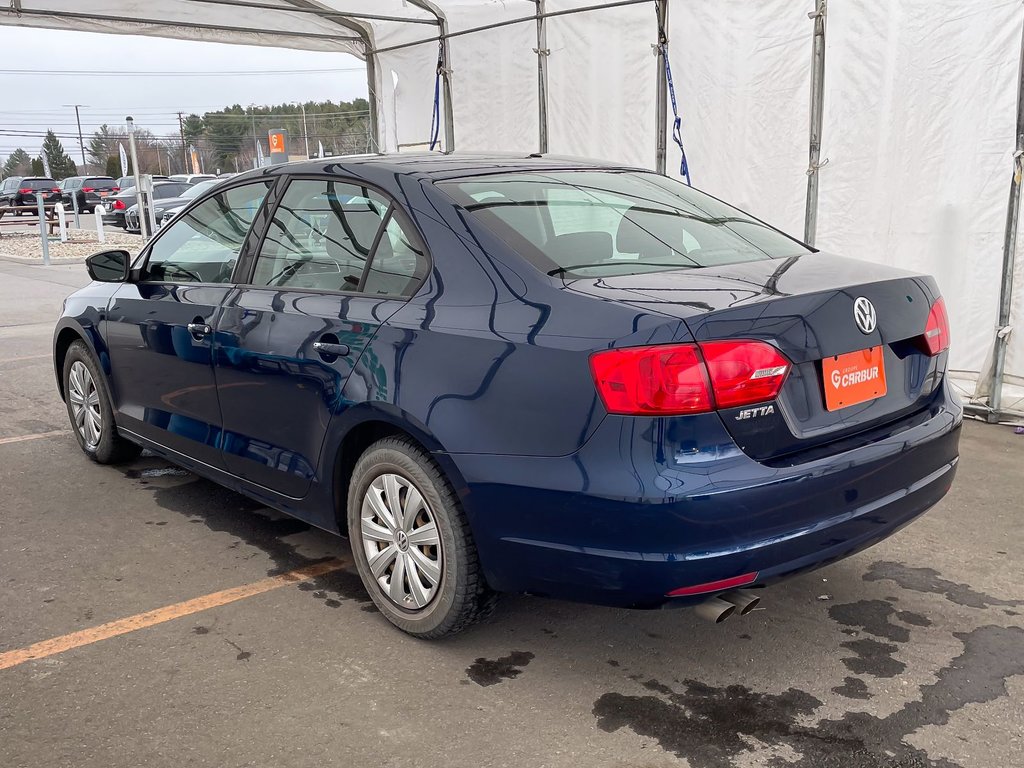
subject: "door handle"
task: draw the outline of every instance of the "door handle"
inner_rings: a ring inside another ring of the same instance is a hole
[[[202,322],[193,322],[187,324],[187,330],[194,338],[199,339],[208,336],[212,333],[212,329],[210,325]]]
[[[313,348],[317,351],[320,356],[325,358],[329,357],[331,358],[347,356],[350,352],[348,345],[337,343],[318,341],[313,343]]]

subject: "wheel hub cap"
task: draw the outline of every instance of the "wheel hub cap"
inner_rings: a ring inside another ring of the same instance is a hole
[[[361,508],[361,542],[372,574],[383,594],[397,606],[407,610],[418,610],[426,607],[436,595],[443,573],[443,556],[439,532],[432,511],[420,492],[409,480],[397,474],[386,473],[373,480],[364,495]]]
[[[102,435],[102,413],[100,408],[98,391],[90,371],[82,361],[75,361],[70,369],[68,381],[68,396],[75,427],[81,436],[87,448],[94,451],[97,447]]]

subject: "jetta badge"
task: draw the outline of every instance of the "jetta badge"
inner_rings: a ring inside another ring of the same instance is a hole
[[[875,330],[877,323],[876,311],[872,303],[866,297],[858,297],[854,303],[854,315],[855,321],[859,329],[865,334],[870,334]]]

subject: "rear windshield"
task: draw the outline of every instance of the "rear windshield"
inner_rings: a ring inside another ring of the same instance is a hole
[[[111,189],[118,185],[116,183],[112,178],[86,178],[83,183],[83,187],[90,187],[94,189]]]
[[[595,277],[702,267],[798,255],[809,253],[809,248],[744,213],[687,186],[657,174],[638,171],[600,171],[587,170],[512,173],[441,182],[436,185],[527,258],[535,266],[548,274]]]
[[[33,179],[23,179],[19,187],[33,190],[48,189],[53,189],[57,188],[57,182],[51,179],[43,178],[37,178]]]

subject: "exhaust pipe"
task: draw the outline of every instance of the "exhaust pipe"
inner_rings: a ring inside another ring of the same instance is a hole
[[[737,606],[718,597],[713,597],[699,604],[695,607],[695,611],[698,616],[713,623],[722,623],[727,619],[737,610]]]
[[[740,615],[746,615],[756,608],[760,601],[760,597],[747,590],[735,590],[719,595],[720,599],[734,606]]]

